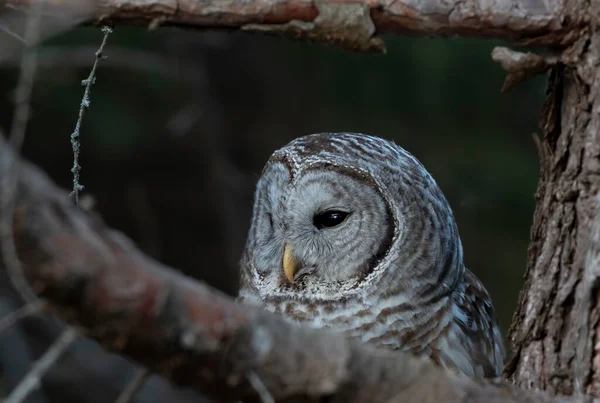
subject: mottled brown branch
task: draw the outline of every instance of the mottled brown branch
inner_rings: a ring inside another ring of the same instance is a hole
[[[246,1],[208,0],[98,0],[96,11],[87,18],[87,23],[105,23],[109,22],[139,24],[154,28],[160,25],[171,25],[201,28],[223,28],[265,32],[318,41],[334,43],[357,50],[380,52],[384,50],[383,42],[374,35],[390,33],[423,36],[452,36],[489,37],[524,41],[531,44],[559,46],[568,44],[581,35],[584,15],[577,12],[577,1],[547,0],[500,0],[491,2],[483,0],[394,0],[250,0]],[[25,8],[32,0],[6,0],[6,7],[18,10]],[[58,10],[75,7],[73,0],[53,0],[52,5]]]
[[[404,354],[371,349],[351,342],[340,335],[290,324],[278,317],[256,308],[239,306],[228,297],[157,262],[139,252],[129,240],[107,228],[98,217],[78,209],[69,201],[67,192],[60,190],[40,171],[22,160],[14,219],[15,240],[25,273],[34,291],[49,301],[57,313],[111,350],[132,358],[152,370],[178,383],[194,386],[219,399],[227,400],[260,401],[260,397],[247,374],[258,378],[275,401],[380,402],[404,401],[425,402],[550,402],[567,401],[505,385],[472,381],[455,373],[445,372],[429,363]],[[0,169],[0,180],[7,173]]]

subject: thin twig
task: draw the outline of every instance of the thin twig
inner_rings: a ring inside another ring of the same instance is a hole
[[[15,39],[24,45],[27,45],[25,38],[21,37],[7,26],[2,23],[0,23],[0,32],[2,32],[6,34]]]
[[[79,164],[79,157],[81,145],[80,142],[80,131],[81,125],[85,111],[90,106],[91,98],[91,88],[95,81],[95,74],[99,60],[104,59],[103,52],[108,36],[112,31],[111,27],[105,26],[102,30],[104,36],[101,45],[95,54],[96,58],[91,71],[87,79],[82,81],[82,83],[85,87],[84,94],[80,106],[79,113],[75,128],[71,136],[71,143],[74,157],[73,166],[71,170],[73,174],[73,189],[71,195],[74,199],[77,205],[79,202],[79,192],[85,188],[79,182],[81,167]]]
[[[2,195],[0,217],[0,225],[2,254],[7,273],[15,289],[26,302],[30,303],[38,299],[23,275],[14,243],[12,222],[15,202],[15,196],[18,177],[18,155],[23,143],[30,114],[30,101],[37,64],[37,55],[35,47],[29,47],[24,52],[21,60],[19,77],[16,92],[15,109],[9,139],[9,146],[5,148],[2,158],[3,167],[6,171],[5,180],[2,184]],[[39,36],[39,29],[44,1],[38,1],[33,3],[28,17],[24,36],[26,43],[36,43]]]
[[[14,325],[19,321],[29,316],[37,315],[45,310],[47,306],[43,301],[38,299],[25,305],[1,318],[0,319],[0,333],[1,333]]]
[[[6,399],[3,403],[20,403],[24,401],[31,392],[40,386],[40,380],[52,366],[62,355],[77,337],[76,331],[72,328],[67,328],[61,335],[48,349],[40,359],[35,362],[32,368]]]
[[[102,62],[103,69],[112,68],[128,70],[137,73],[145,73],[160,74],[191,86],[194,92],[199,88],[205,88],[208,84],[205,70],[203,65],[194,61],[179,60],[175,61],[167,55],[143,50],[110,45],[110,58]],[[51,46],[45,45],[38,53],[38,71],[42,69],[53,71],[58,68],[73,67],[89,67],[89,55],[98,49],[91,46]],[[12,68],[18,64],[18,60],[8,59],[0,63],[0,68]]]
[[[145,382],[148,377],[150,373],[148,369],[143,368],[138,371],[133,379],[121,393],[117,399],[115,403],[127,403],[131,402],[133,398],[136,393]]]
[[[263,403],[275,403],[275,401],[258,375],[255,372],[251,371],[246,375],[250,384],[253,388],[258,394],[262,402]]]

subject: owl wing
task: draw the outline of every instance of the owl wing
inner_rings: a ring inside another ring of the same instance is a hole
[[[411,304],[403,304],[382,310],[378,316],[390,323],[383,333],[375,337],[371,337],[376,327],[377,320],[364,324],[349,333],[354,336],[379,347],[408,351],[417,356],[425,356],[442,367],[450,369],[457,369],[472,377],[495,377],[501,374],[505,354],[502,337],[489,295],[479,280],[470,271],[465,270],[463,279],[441,307],[435,308],[431,307],[427,310],[417,310],[406,308]],[[411,325],[407,326],[407,321],[390,320],[389,316],[393,317],[401,314],[410,317]]]
[[[458,367],[469,375],[479,377],[495,377],[501,375],[505,354],[502,336],[489,294],[479,280],[470,271],[466,269],[464,281],[453,294],[452,317],[451,323],[432,349],[434,360],[439,362],[443,367]]]

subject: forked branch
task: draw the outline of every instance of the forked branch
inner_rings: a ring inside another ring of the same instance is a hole
[[[194,386],[215,397],[224,400],[260,401],[260,394],[268,393],[275,401],[382,402],[402,401],[429,402],[551,402],[568,401],[504,385],[472,381],[463,376],[445,371],[405,354],[376,350],[353,343],[341,335],[294,325],[259,309],[237,305],[232,299],[201,283],[188,278],[142,254],[123,236],[107,228],[96,215],[79,210],[69,201],[67,192],[58,189],[46,175],[26,161],[21,161],[14,219],[15,242],[25,274],[35,292],[48,300],[57,313],[111,350],[132,358],[152,370],[178,383]],[[7,174],[0,169],[0,181]]]

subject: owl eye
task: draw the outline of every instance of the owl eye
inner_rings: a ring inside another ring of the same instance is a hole
[[[313,218],[313,223],[315,227],[319,229],[335,227],[343,223],[350,213],[342,211],[334,210],[330,210],[315,215]]]

